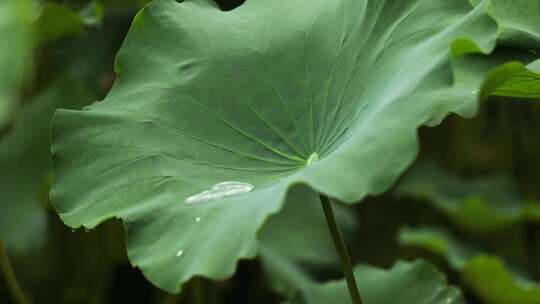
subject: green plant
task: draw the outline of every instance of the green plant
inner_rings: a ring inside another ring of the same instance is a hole
[[[473,245],[462,241],[457,241],[443,231],[425,228],[416,230],[405,229],[400,232],[399,238],[402,245],[425,249],[443,257],[462,277],[463,283],[484,299],[486,303],[500,304],[511,303],[540,303],[540,285],[520,274],[520,271],[509,269],[503,260],[496,256],[484,253]]]
[[[351,205],[387,191],[419,154],[417,128],[437,125],[452,112],[468,118],[476,113],[479,102],[488,103],[495,97],[539,99],[540,2],[532,0],[504,1],[428,0],[382,1],[352,0],[315,2],[306,0],[276,1],[250,0],[233,10],[223,11],[211,0],[155,0],[144,7],[134,19],[115,62],[116,81],[104,99],[79,110],[84,105],[101,97],[96,88],[101,70],[78,74],[79,67],[92,64],[87,55],[69,65],[66,74],[30,93],[34,98],[18,112],[8,111],[14,127],[5,132],[0,143],[2,189],[8,203],[1,206],[0,236],[12,254],[37,250],[46,240],[46,210],[38,201],[49,202],[32,189],[48,189],[50,172],[47,127],[54,109],[51,130],[53,175],[49,198],[66,226],[88,230],[112,218],[120,218],[125,228],[128,258],[150,282],[166,292],[178,293],[184,285],[196,295],[207,279],[221,281],[235,274],[239,260],[259,257],[271,288],[294,303],[347,302],[345,283],[322,284],[318,275],[339,262],[327,250],[333,239],[353,303],[373,304],[394,302],[401,287],[411,291],[406,301],[422,303],[464,302],[461,293],[424,262],[400,263],[386,272],[370,266],[353,267],[344,243],[357,235],[354,215],[339,202]],[[409,177],[398,189],[402,195],[425,197],[469,233],[485,232],[538,218],[536,208],[510,212],[485,205],[480,197],[491,194],[492,184],[486,189],[472,187],[460,196],[459,181],[442,174],[425,178],[420,175],[420,182]],[[121,1],[94,1],[69,7],[46,1],[38,7],[38,19],[28,22],[34,41],[25,51],[40,47],[55,51],[65,37],[80,36],[103,23],[103,16]],[[494,220],[479,226],[467,216],[479,209]],[[20,94],[20,85],[7,85],[14,95]],[[319,230],[326,220],[331,238]],[[325,254],[311,255],[310,247]],[[296,236],[282,226],[298,230]],[[34,160],[21,167],[26,158]],[[469,204],[459,204],[467,196]],[[337,229],[341,221],[344,235]],[[502,196],[511,193],[501,188]]]
[[[31,17],[30,1],[8,1],[4,0],[0,2],[0,35],[5,39],[0,52],[0,69],[6,72],[0,85],[0,129],[5,126],[11,114],[16,107],[16,102],[18,98],[18,92],[21,90],[23,81],[28,68],[28,62],[31,56],[32,39],[30,27]]]

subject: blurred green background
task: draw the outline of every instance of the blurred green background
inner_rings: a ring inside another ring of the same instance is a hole
[[[63,225],[49,203],[48,192],[50,179],[49,124],[55,108],[80,108],[105,96],[114,81],[114,59],[135,14],[146,1],[124,0],[85,1],[60,1],[0,0],[0,78],[0,187],[2,194],[0,209],[1,264],[4,275],[0,280],[0,303],[17,303],[9,288],[12,276],[16,274],[22,293],[33,303],[194,303],[203,295],[206,303],[280,303],[287,287],[273,282],[271,269],[278,267],[265,259],[242,261],[235,276],[220,283],[195,278],[179,295],[167,295],[154,287],[127,261],[121,223],[110,222],[93,231],[72,231]],[[387,268],[400,258],[413,260],[419,257],[430,260],[446,273],[451,283],[461,287],[469,303],[506,304],[540,304],[540,103],[534,100],[491,98],[482,104],[479,114],[470,120],[451,115],[440,127],[420,129],[421,152],[416,162],[392,189],[382,196],[370,198],[344,211],[347,220],[346,235],[354,263],[366,263]],[[340,277],[339,266],[329,263],[323,267],[313,267],[311,274],[320,282]],[[291,245],[298,239],[307,241],[314,231],[300,231],[299,235],[291,236]],[[306,210],[290,209],[284,216],[300,219]],[[234,7],[236,1],[222,2],[223,9]],[[313,248],[299,248],[309,252],[296,258],[302,262]],[[278,216],[273,221],[287,220]]]

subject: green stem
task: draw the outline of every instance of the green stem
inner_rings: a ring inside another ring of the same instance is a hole
[[[362,302],[353,272],[351,262],[345,243],[338,227],[330,200],[327,196],[320,194],[320,198],[327,224],[335,246],[337,252],[339,256],[343,271],[347,284],[351,299],[353,304],[362,304]]]
[[[2,243],[0,241],[0,267],[2,271],[6,281],[15,303],[22,304],[27,304],[30,302],[26,298],[20,287],[6,251]]]

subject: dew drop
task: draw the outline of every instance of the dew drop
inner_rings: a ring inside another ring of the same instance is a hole
[[[241,182],[230,181],[226,182],[222,182],[214,185],[210,190],[206,190],[198,194],[188,197],[185,202],[186,204],[193,205],[201,204],[225,197],[233,196],[249,192],[253,190],[254,186],[252,184]]]
[[[478,91],[476,90],[474,90],[470,92],[472,95],[473,93],[473,95],[478,93]]]
[[[195,221],[198,223],[199,221],[200,223],[201,218],[199,217],[197,217]]]
[[[177,257],[181,257],[183,255],[184,251],[183,250],[179,250],[176,254]]]

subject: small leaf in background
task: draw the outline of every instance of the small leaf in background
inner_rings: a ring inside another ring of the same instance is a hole
[[[0,240],[4,242],[8,250],[17,253],[27,252],[43,245],[47,231],[46,222],[46,210],[48,206],[48,197],[43,201],[39,200],[43,198],[40,191],[44,186],[48,187],[51,168],[49,152],[49,124],[54,111],[57,107],[65,107],[76,108],[83,105],[83,100],[92,97],[84,86],[69,80],[59,80],[43,91],[24,107],[14,118],[13,128],[0,139],[0,193],[2,193],[2,202],[0,206]]]
[[[506,263],[498,257],[482,251],[476,246],[455,239],[447,232],[432,228],[415,229],[405,228],[400,231],[398,238],[402,246],[420,248],[443,258],[457,271],[466,287],[470,289],[487,304],[535,304],[540,303],[540,283],[534,282],[515,271],[510,271]]]
[[[21,101],[22,90],[31,77],[34,48],[37,44],[54,40],[72,34],[81,34],[84,30],[84,26],[95,26],[101,24],[103,13],[101,5],[97,2],[93,1],[79,13],[63,5],[47,2],[40,5],[33,1],[27,0],[0,0],[0,37],[2,37],[2,44],[0,48],[0,69],[2,76],[0,83],[0,132],[13,118],[13,114],[18,108],[17,104]]]
[[[399,197],[414,197],[425,201],[446,214],[457,226],[466,231],[479,234],[492,232],[512,225],[533,222],[540,223],[540,202],[527,201],[520,197],[515,184],[509,177],[500,175],[471,179],[464,179],[444,171],[444,169],[432,162],[416,165],[405,177],[395,191]]]
[[[42,43],[60,38],[68,35],[81,34],[84,32],[84,26],[82,22],[81,15],[77,12],[71,9],[66,6],[49,2],[45,2],[41,8],[40,14],[36,24],[36,28],[38,32],[39,43]]]
[[[449,233],[441,229],[429,228],[420,228],[414,229],[405,227],[399,231],[398,238],[400,245],[424,249],[446,259],[450,266],[457,270],[462,270],[468,261],[481,252],[476,246],[472,246],[469,244],[460,244],[458,241],[451,237]]]
[[[469,261],[464,268],[462,274],[464,282],[477,292],[480,298],[484,299],[487,304],[512,304],[516,303],[525,304],[536,304],[540,303],[540,283],[527,280],[513,274],[506,268],[504,263],[500,258],[492,256],[477,256]]]
[[[83,23],[88,26],[98,26],[102,25],[104,17],[104,9],[100,2],[93,0],[95,1],[92,1],[85,7],[80,11],[80,13]]]
[[[13,114],[18,107],[21,91],[27,78],[31,68],[33,44],[33,34],[31,25],[34,12],[32,2],[28,0],[0,0],[0,38],[2,42],[0,45],[0,69],[1,73],[0,84],[0,132],[11,119]]]
[[[397,262],[391,269],[386,270],[370,266],[356,266],[354,273],[359,284],[359,288],[364,304],[413,303],[418,304],[465,304],[461,292],[455,287],[448,285],[445,276],[430,264],[421,260],[413,262]],[[292,300],[289,304],[319,304],[338,303],[343,304],[352,303],[349,298],[345,281],[341,280],[307,287]]]
[[[482,89],[483,100],[490,95],[511,97],[518,98],[527,98],[540,99],[540,60],[537,61],[532,63],[528,67],[519,62],[511,62],[498,67],[491,71]],[[533,71],[537,68],[537,72]]]
[[[103,15],[104,17],[103,8],[100,3],[96,1],[92,1],[85,7],[78,11],[71,8],[65,5],[49,2],[44,2],[40,8],[40,13],[35,25],[36,26],[38,42],[43,43],[47,42],[71,35],[82,35],[85,31],[85,27],[93,27],[102,25]]]

